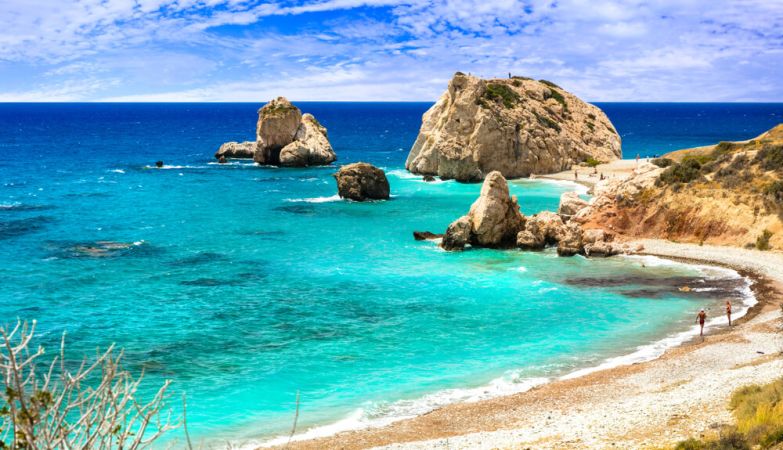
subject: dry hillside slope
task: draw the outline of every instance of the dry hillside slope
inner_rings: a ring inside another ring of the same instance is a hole
[[[596,200],[585,226],[608,228],[622,235],[637,237],[658,237],[677,241],[783,250],[783,123],[774,128],[752,140],[741,142],[722,142],[716,145],[674,152],[649,164],[642,164],[630,178],[619,180],[607,180],[595,186]]]

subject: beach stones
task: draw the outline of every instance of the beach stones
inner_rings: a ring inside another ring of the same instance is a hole
[[[467,215],[456,220],[449,226],[443,239],[441,246],[446,250],[461,250],[468,244],[474,246],[496,248],[509,248],[515,246],[518,233],[525,228],[525,218],[521,213],[515,196],[510,196],[508,185],[506,180],[500,172],[495,171],[486,176],[479,197],[472,205]]]
[[[338,192],[340,197],[356,201],[377,200],[384,200],[389,198],[390,194],[390,189],[388,181],[385,174],[382,170],[367,163],[360,162],[343,166],[334,176],[337,182]]]

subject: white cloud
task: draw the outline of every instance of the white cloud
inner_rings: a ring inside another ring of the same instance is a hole
[[[230,100],[257,101],[283,94],[298,100],[432,100],[445,88],[445,81],[457,70],[488,76],[504,76],[509,72],[553,80],[589,100],[783,100],[781,54],[783,43],[783,2],[756,0],[529,0],[281,0],[258,2],[235,0],[4,0],[0,5],[0,62],[33,74],[0,84],[3,99],[66,100]]]

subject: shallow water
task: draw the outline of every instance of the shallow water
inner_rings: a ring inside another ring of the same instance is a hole
[[[481,186],[448,182],[426,183],[402,170],[426,104],[305,104],[327,126],[341,163],[366,160],[387,169],[394,198],[387,202],[353,203],[335,197],[334,167],[299,169],[259,168],[243,161],[223,166],[212,163],[211,155],[222,141],[252,137],[256,105],[233,105],[0,105],[0,318],[5,323],[18,318],[39,320],[43,343],[52,346],[66,329],[72,356],[114,343],[125,349],[129,369],[146,372],[150,387],[170,377],[177,392],[188,392],[190,430],[196,439],[262,440],[289,431],[297,390],[301,395],[300,429],[337,422],[346,427],[419,413],[446,402],[519,390],[543,378],[559,376],[635,351],[639,347],[691,328],[694,311],[702,306],[717,311],[726,296],[739,300],[747,293],[745,282],[728,271],[622,257],[603,260],[558,257],[551,251],[536,253],[481,250],[445,254],[434,243],[413,241],[413,230],[443,231],[450,221],[466,212]],[[560,194],[576,187],[567,183],[522,180],[511,184],[526,214],[556,208]],[[164,171],[149,167],[160,158],[168,164]],[[680,285],[700,286],[702,290],[679,292]]]

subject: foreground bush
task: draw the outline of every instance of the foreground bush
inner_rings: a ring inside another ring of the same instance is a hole
[[[74,366],[74,361],[65,362],[64,335],[58,353],[49,364],[38,366],[45,349],[31,346],[36,331],[34,321],[32,327],[18,322],[14,328],[0,327],[0,375],[2,379],[0,398],[0,449],[135,449],[146,448],[168,431],[179,426],[172,420],[171,411],[163,412],[166,407],[168,380],[148,402],[140,402],[136,394],[143,378],[134,379],[121,365],[122,352],[117,352],[111,347],[92,361],[85,360]]]
[[[736,427],[725,430],[716,438],[712,438],[700,440],[692,438],[681,442],[675,446],[675,450],[744,450],[754,448],[768,449],[783,443],[783,378],[764,386],[756,385],[746,386],[735,391],[730,402],[730,407],[736,420]]]

